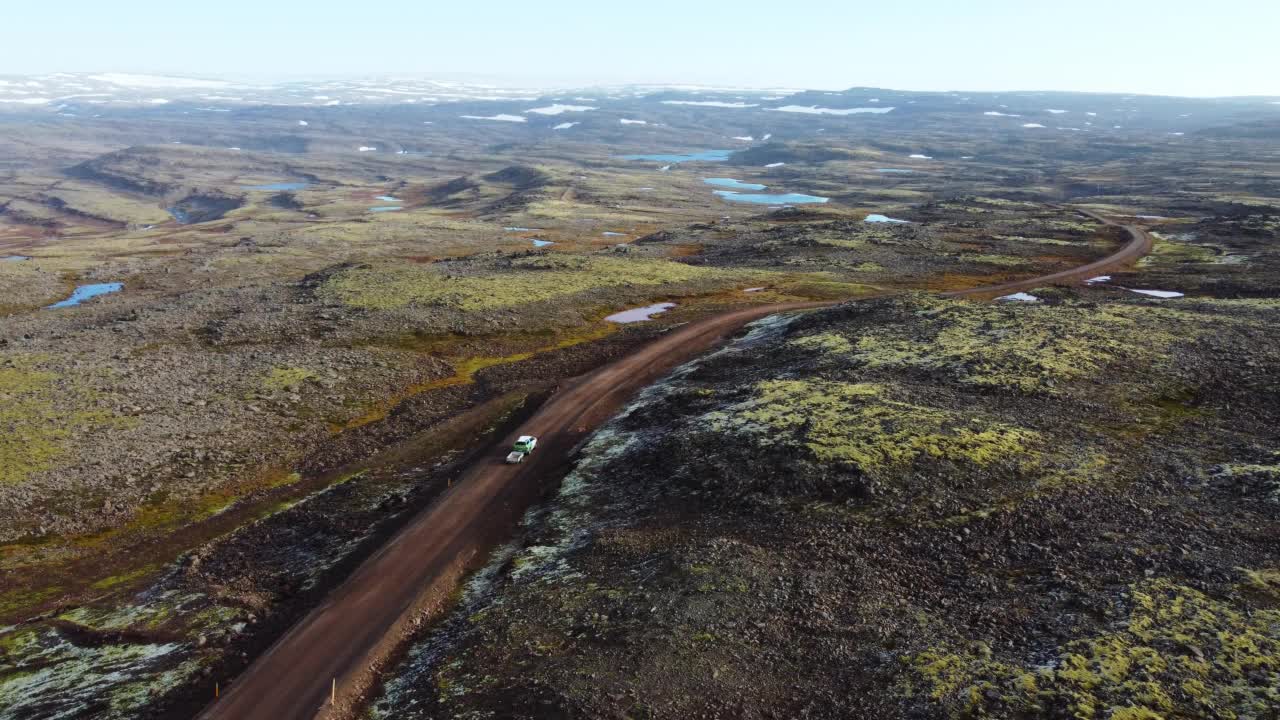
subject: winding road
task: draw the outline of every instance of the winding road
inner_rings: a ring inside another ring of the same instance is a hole
[[[727,312],[671,331],[641,349],[567,385],[548,400],[507,442],[524,433],[540,437],[539,448],[524,465],[505,465],[496,451],[467,470],[454,486],[404,528],[236,678],[230,689],[198,716],[206,720],[270,720],[350,718],[359,711],[379,672],[418,623],[448,609],[454,590],[465,574],[483,563],[491,549],[508,538],[524,511],[567,466],[569,453],[588,433],[614,415],[635,393],[679,365],[719,345],[746,324],[775,313],[831,306],[836,302],[809,302],[758,306]],[[1153,239],[1145,229],[1084,213],[1106,224],[1124,228],[1131,240],[1111,255],[1078,268],[1039,277],[945,293],[953,297],[1003,294],[1050,284],[1079,281],[1133,261],[1151,251]]]

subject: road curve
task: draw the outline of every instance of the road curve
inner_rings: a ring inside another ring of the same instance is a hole
[[[513,435],[530,434],[540,437],[539,448],[524,465],[505,465],[497,452],[468,469],[453,487],[405,527],[235,679],[223,696],[198,715],[205,720],[272,720],[348,718],[357,712],[379,669],[420,618],[447,608],[452,592],[465,573],[475,568],[495,545],[505,540],[525,509],[540,496],[542,480],[556,477],[573,447],[618,410],[635,393],[675,367],[715,347],[747,323],[775,313],[831,306],[836,302],[807,302],[759,306],[731,311],[684,326],[561,389]],[[950,296],[992,295],[1082,279],[1132,261],[1151,251],[1152,237],[1141,227],[1120,224],[1131,240],[1110,256],[1074,269],[1034,278],[946,293]],[[1091,216],[1109,225],[1118,225],[1099,216]]]

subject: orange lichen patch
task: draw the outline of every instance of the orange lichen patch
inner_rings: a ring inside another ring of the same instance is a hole
[[[1009,274],[999,274],[995,275],[985,274],[943,273],[926,280],[920,285],[919,289],[941,292],[970,289],[974,287],[997,284],[1015,279],[1022,276]]]
[[[401,392],[376,403],[360,415],[343,423],[330,423],[330,431],[336,434],[345,431],[355,429],[385,419],[395,407],[410,398],[431,391],[472,383],[477,373],[487,368],[515,363],[530,359],[538,355],[559,350],[600,339],[616,331],[619,327],[610,323],[596,326],[586,332],[570,335],[552,343],[526,351],[500,356],[452,357],[448,359],[455,371],[453,375],[411,385]]]
[[[677,258],[688,257],[701,254],[704,250],[704,245],[700,243],[682,244],[672,245],[667,257]]]
[[[1058,264],[1079,265],[1081,261],[1080,256],[1060,255],[1039,255],[1031,258],[1035,263],[1052,264]]]

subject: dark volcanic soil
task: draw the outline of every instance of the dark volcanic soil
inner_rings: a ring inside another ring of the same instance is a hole
[[[1176,718],[1280,716],[1280,585],[1275,548],[1280,535],[1280,339],[1277,300],[1144,300],[1118,289],[1035,290],[1042,303],[987,304],[916,297],[858,303],[768,325],[657,388],[590,442],[556,502],[534,517],[520,549],[480,585],[446,637],[430,638],[389,681],[376,717],[579,717]]]

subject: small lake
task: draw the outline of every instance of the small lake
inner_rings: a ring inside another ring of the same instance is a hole
[[[550,241],[538,239],[535,238],[531,241],[534,247],[540,248],[550,246],[556,244],[554,241]]]
[[[719,196],[728,202],[774,205],[827,203],[829,198],[796,193],[778,194],[746,194],[729,191],[714,191]]]
[[[641,322],[650,320],[654,316],[663,313],[676,306],[676,303],[657,303],[649,306],[631,309],[623,311],[607,316],[605,320],[611,322],[624,324],[629,323]]]
[[[279,183],[273,183],[258,185],[251,185],[241,186],[245,189],[260,191],[290,191],[301,190],[309,187],[310,183],[306,182],[283,182]]]
[[[71,296],[64,300],[46,307],[46,309],[55,309],[76,306],[94,297],[121,291],[124,283],[114,282],[110,283],[87,284],[76,287]]]
[[[378,206],[369,208],[369,211],[374,213],[391,212],[399,211],[403,209],[401,206]]]
[[[30,256],[18,255],[7,255],[5,256],[0,256],[0,262],[15,262],[29,260],[32,258]]]
[[[392,196],[386,195],[382,196],[376,196],[375,200],[376,199],[383,202],[389,202],[393,203],[397,202],[401,202],[401,200]]]
[[[682,154],[647,154],[627,155],[619,156],[625,160],[661,162],[665,163],[702,162],[720,162],[727,161],[733,150],[711,150],[696,153]]]
[[[705,178],[704,183],[717,186],[730,188],[737,190],[744,190],[757,191],[766,189],[768,186],[763,184],[749,183],[745,183],[735,179],[729,178]]]
[[[873,223],[910,223],[910,221],[892,218],[881,214],[871,214],[865,218],[864,222]]]

